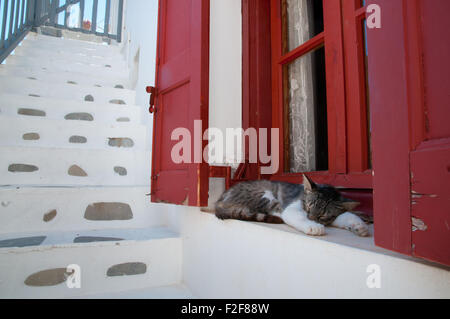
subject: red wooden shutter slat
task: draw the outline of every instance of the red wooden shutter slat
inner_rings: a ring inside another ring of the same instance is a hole
[[[409,255],[411,254],[410,179],[409,162],[409,143],[408,104],[406,88],[405,51],[404,33],[405,23],[403,15],[403,1],[382,0],[380,1],[370,1],[382,6],[382,29],[368,29],[369,75],[370,92],[377,92],[370,97],[370,102],[372,113],[372,131],[373,165],[374,175],[373,179],[375,243],[379,246]]]

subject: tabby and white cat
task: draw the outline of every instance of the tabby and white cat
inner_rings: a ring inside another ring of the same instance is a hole
[[[325,185],[317,185],[304,174],[303,185],[263,180],[239,183],[224,192],[215,205],[215,214],[220,219],[233,219],[280,224],[285,223],[308,235],[319,236],[325,235],[325,226],[330,226],[348,230],[362,237],[369,236],[369,229],[367,224],[358,216],[350,211],[354,210],[360,203],[344,198],[334,187]]]

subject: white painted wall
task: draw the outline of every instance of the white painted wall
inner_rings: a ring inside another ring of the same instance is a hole
[[[242,128],[242,27],[241,0],[214,0],[210,2],[210,93],[209,126],[220,129],[225,134],[227,128]],[[231,163],[235,157],[232,149],[227,149],[222,162],[213,164]],[[236,143],[239,150],[242,147],[241,143]]]
[[[136,93],[136,105],[142,107],[142,123],[148,127],[148,149],[151,150],[151,146],[153,125],[153,115],[149,114],[148,109],[149,96],[145,90],[146,86],[154,86],[155,81],[156,48],[157,30],[158,0],[130,0],[125,2],[124,9],[124,23],[123,42],[124,40],[123,52],[126,56],[130,72],[131,82],[135,85]]]
[[[348,245],[331,243],[325,239],[310,237],[289,229],[287,226],[269,226],[260,224],[236,221],[220,221],[213,214],[202,213],[196,208],[173,208],[181,217],[177,224],[183,240],[183,281],[198,298],[396,298],[450,298],[450,272],[446,269],[428,265],[414,261],[374,248],[369,250],[350,247]],[[366,267],[376,263],[380,268],[381,287],[372,289],[367,286],[368,273]],[[330,234],[340,233],[352,240],[354,235],[347,231],[331,229]]]
[[[209,74],[210,78],[209,103],[209,127],[219,129],[225,138],[227,128],[237,129],[242,128],[242,25],[241,0],[214,0],[210,2],[210,70]],[[240,139],[236,139],[236,152],[234,148],[225,148],[222,161],[208,161],[213,165],[230,165],[237,167],[240,162],[236,154],[241,154],[242,150],[242,144]],[[209,188],[209,201],[211,207],[225,190],[225,184],[223,179],[210,179]]]

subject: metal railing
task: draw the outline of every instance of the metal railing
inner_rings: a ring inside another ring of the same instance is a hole
[[[106,37],[121,42],[122,26],[123,0],[0,0],[0,64],[8,56],[23,39],[29,31],[36,27],[47,26]]]

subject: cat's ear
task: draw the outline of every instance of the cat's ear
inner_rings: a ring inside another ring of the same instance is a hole
[[[346,200],[341,203],[341,204],[343,208],[347,211],[351,212],[352,211],[362,203],[356,201],[350,200]]]
[[[312,192],[316,190],[317,189],[317,185],[310,179],[304,174],[303,175],[303,185],[306,192]]]

